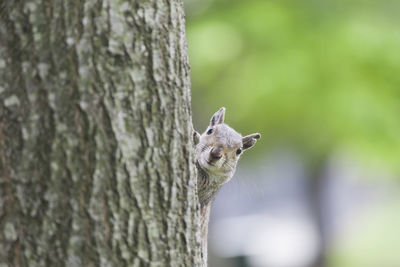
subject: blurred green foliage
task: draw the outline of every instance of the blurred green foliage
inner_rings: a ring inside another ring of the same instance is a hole
[[[204,122],[221,106],[227,106],[227,122],[245,134],[258,131],[264,135],[260,142],[266,149],[279,144],[289,145],[295,148],[306,158],[316,158],[338,151],[343,151],[363,163],[373,164],[396,171],[400,171],[400,15],[400,1],[378,0],[374,1],[362,0],[334,1],[318,0],[277,0],[273,1],[249,0],[245,1],[209,0],[200,1],[188,0],[186,4],[187,10],[187,32],[191,72],[194,114]]]
[[[203,127],[213,112],[222,106],[228,107],[226,121],[244,134],[260,131],[263,136],[255,150],[273,151],[272,147],[281,145],[290,146],[295,149],[306,159],[315,160],[338,151],[366,166],[375,166],[399,174],[400,170],[400,0],[275,0],[271,1],[251,0],[244,1],[234,0],[187,0],[187,29],[192,85],[192,97],[196,126]],[[400,240],[397,231],[399,219],[398,201],[384,211],[378,210],[371,216],[365,218],[358,231],[347,239],[337,241],[331,251],[329,266],[351,267],[362,266],[396,266],[400,264],[397,250]]]

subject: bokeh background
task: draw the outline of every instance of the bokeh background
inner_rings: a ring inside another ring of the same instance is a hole
[[[400,267],[400,0],[261,0],[186,0],[187,30],[192,86],[192,101],[195,128],[204,131],[212,114],[223,105],[227,108],[226,122],[243,134],[260,132],[262,137],[254,148],[243,155],[234,179],[223,187],[213,206],[210,233],[210,267],[240,266],[297,267]]]

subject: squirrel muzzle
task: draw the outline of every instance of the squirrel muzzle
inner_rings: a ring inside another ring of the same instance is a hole
[[[212,162],[219,160],[222,156],[222,147],[213,147],[210,152],[209,157],[209,161]]]

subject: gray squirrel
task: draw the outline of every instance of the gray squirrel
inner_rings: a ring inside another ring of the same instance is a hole
[[[203,260],[207,263],[207,240],[208,224],[211,206],[211,203],[219,189],[223,184],[227,182],[233,177],[237,163],[243,151],[252,147],[261,136],[259,133],[251,134],[244,137],[226,124],[224,122],[226,108],[222,107],[211,117],[210,124],[204,133],[200,135],[198,132],[194,131],[194,141],[196,146],[195,151],[195,157],[198,176],[198,182],[197,186],[201,212],[202,246]]]

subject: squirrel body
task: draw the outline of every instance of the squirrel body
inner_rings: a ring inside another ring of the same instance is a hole
[[[207,263],[207,240],[208,224],[211,207],[211,204],[221,186],[232,178],[235,172],[237,163],[243,151],[252,147],[261,136],[260,134],[256,133],[244,137],[226,124],[224,122],[226,108],[222,107],[211,117],[210,124],[204,133],[200,135],[198,132],[194,131],[194,140],[196,145],[195,152],[195,157],[198,176],[198,184],[197,182],[198,195],[201,208],[202,249],[204,262]]]

